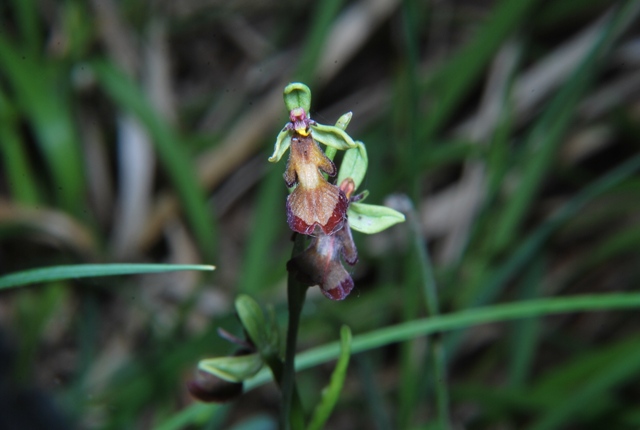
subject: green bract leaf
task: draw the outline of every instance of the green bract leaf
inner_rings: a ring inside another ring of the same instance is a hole
[[[315,409],[307,430],[319,430],[323,428],[331,413],[337,403],[340,393],[343,387],[349,362],[351,349],[351,341],[352,337],[351,332],[348,326],[342,326],[341,331],[341,335],[340,356],[333,372],[328,386],[323,390],[321,401]]]
[[[198,365],[199,369],[209,373],[230,382],[241,382],[256,375],[262,367],[263,363],[261,356],[257,353],[245,355],[237,356],[218,357],[209,359],[201,360]]]
[[[289,132],[286,128],[282,128],[284,129],[278,134],[276,142],[274,147],[274,151],[273,156],[269,157],[268,161],[274,163],[278,162],[289,148],[291,143],[291,136]]]
[[[352,112],[348,112],[344,114],[337,120],[335,126],[343,130],[347,130],[346,129],[351,120],[352,116]]]
[[[344,150],[356,147],[356,145],[352,138],[343,130],[335,126],[331,126],[319,124],[311,125],[313,137],[316,141],[323,144],[340,150]]]
[[[307,114],[309,112],[311,103],[311,91],[307,86],[301,83],[291,83],[284,88],[284,99],[285,105],[288,111],[302,107]]]
[[[354,230],[368,234],[373,234],[384,230],[398,223],[405,221],[405,216],[401,213],[393,209],[383,206],[360,203],[351,203],[347,211],[349,226]]]
[[[269,336],[267,332],[267,326],[263,311],[257,302],[252,298],[247,295],[241,294],[236,299],[235,304],[236,310],[244,328],[248,334],[251,340],[260,352],[261,351],[269,347]]]
[[[357,147],[349,149],[345,152],[343,160],[341,164],[336,184],[341,184],[344,179],[350,178],[354,181],[356,190],[359,187],[366,173],[368,165],[368,158],[365,146],[361,141],[355,141]]]

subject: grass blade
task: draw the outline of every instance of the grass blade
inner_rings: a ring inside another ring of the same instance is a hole
[[[596,39],[592,48],[573,74],[567,81],[567,85],[562,87],[544,114],[534,127],[529,135],[525,150],[530,153],[525,159],[523,177],[516,193],[514,192],[500,218],[495,221],[494,247],[499,250],[509,243],[510,238],[517,237],[514,233],[522,220],[536,192],[553,161],[555,151],[575,114],[581,96],[586,90],[603,64],[601,60],[606,52],[610,48],[615,37],[630,23],[629,16],[637,15],[638,9],[637,4],[634,11],[628,7],[620,8],[609,20]]]
[[[323,390],[322,399],[314,411],[309,425],[306,429],[310,430],[321,430],[324,426],[335,406],[336,405],[345,380],[350,357],[350,349],[352,337],[351,332],[348,326],[341,327],[341,351],[335,368],[331,376],[329,385]]]
[[[39,201],[37,185],[34,179],[33,172],[29,164],[27,156],[17,128],[17,114],[2,92],[0,92],[0,150],[1,151],[8,182],[11,188],[12,195],[17,201],[26,205],[33,205]]]
[[[53,189],[59,204],[66,210],[75,215],[86,213],[81,204],[84,193],[84,176],[79,142],[76,134],[70,109],[69,94],[66,90],[62,67],[54,63],[42,63],[35,58],[24,55],[6,39],[0,38],[0,73],[8,82],[20,103],[17,107],[24,112],[33,127],[38,143],[51,172]]]
[[[216,267],[209,265],[183,265],[161,264],[82,264],[80,265],[71,265],[57,266],[33,269],[10,274],[0,277],[0,290],[36,283],[53,281],[67,279],[73,279],[91,277],[109,276],[178,271],[188,270],[211,271]]]
[[[590,412],[589,405],[597,404],[602,397],[610,390],[616,386],[632,380],[640,371],[640,350],[636,341],[634,348],[623,355],[617,355],[596,373],[590,373],[587,378],[582,379],[583,383],[564,398],[531,426],[529,430],[548,430],[562,428],[566,428],[568,421],[578,415]]]
[[[476,325],[566,313],[613,310],[628,310],[640,308],[640,293],[614,293],[612,294],[582,295],[570,297],[547,298],[476,308],[439,316],[420,319],[387,327],[367,333],[355,336],[352,342],[352,355],[384,346],[435,333],[462,329]],[[340,354],[340,345],[336,341],[322,346],[313,348],[296,356],[296,371],[307,369],[337,359]],[[245,383],[245,392],[271,381],[271,374],[266,370],[262,370],[253,378]],[[186,415],[203,413],[201,405],[196,405],[183,412],[184,423],[188,421]]]
[[[512,32],[517,29],[519,24],[526,19],[529,12],[536,0],[503,0],[496,5],[492,14],[471,42],[424,83],[422,90],[432,92],[433,99],[438,101],[437,106],[429,115],[427,120],[420,131],[418,140],[422,142],[431,139],[448,118],[459,102],[475,81],[481,77],[481,71]]]

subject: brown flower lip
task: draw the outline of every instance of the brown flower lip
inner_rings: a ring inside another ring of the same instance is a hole
[[[321,233],[313,238],[311,243],[307,249],[290,260],[286,267],[297,277],[298,281],[308,285],[319,285],[323,294],[328,298],[339,301],[345,299],[354,287],[353,280],[342,264],[341,257],[350,265],[355,265],[358,259],[356,250],[349,227],[346,223],[342,229],[331,235]]]
[[[333,300],[344,300],[354,287],[353,280],[342,264],[342,257],[347,264],[352,266],[356,264],[358,259],[357,250],[354,243],[349,225],[345,221],[343,228],[331,234],[320,233],[311,240],[310,245],[300,254],[292,258],[287,265],[288,270],[294,273],[299,282],[309,285],[319,285],[323,294]],[[356,185],[351,178],[347,178],[341,184],[339,188],[347,200],[355,200],[359,196],[351,197]]]
[[[334,185],[328,183],[322,174],[324,172],[333,177],[336,173],[336,168],[334,164],[322,151],[311,135],[302,135],[295,131],[291,141],[290,153],[284,177],[287,186],[297,185],[293,192],[287,197],[287,222],[292,230],[302,234],[309,235],[314,234],[317,227],[326,234],[331,234],[341,229],[345,221],[348,201],[344,192]]]

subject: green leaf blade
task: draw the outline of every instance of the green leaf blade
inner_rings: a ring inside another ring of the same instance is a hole
[[[374,234],[384,230],[398,223],[405,221],[405,216],[401,213],[393,209],[383,206],[360,203],[351,203],[348,209],[348,214],[349,226],[354,230],[367,234]]]
[[[322,399],[314,411],[309,425],[306,429],[310,430],[321,430],[325,424],[338,401],[339,396],[344,384],[345,379],[350,358],[352,334],[348,326],[342,326],[341,331],[340,356],[333,372],[331,376],[329,385],[323,390]]]
[[[83,264],[79,265],[69,265],[40,268],[23,271],[10,274],[0,277],[0,290],[37,283],[68,279],[109,276],[155,273],[189,270],[206,271],[212,271],[216,267],[209,265],[181,265],[159,264]]]

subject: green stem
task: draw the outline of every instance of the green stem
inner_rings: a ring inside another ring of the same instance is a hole
[[[429,256],[429,252],[421,233],[416,212],[412,204],[407,217],[413,239],[413,243],[418,260],[420,269],[420,274],[426,305],[427,312],[429,317],[437,317],[440,313],[437,286],[433,272],[433,267]],[[432,368],[438,414],[439,427],[443,430],[450,429],[451,427],[449,408],[449,392],[447,380],[447,368],[446,357],[440,333],[436,333],[431,336],[431,343],[429,346],[429,358]]]
[[[291,273],[289,273],[287,287],[289,315],[284,366],[281,385],[282,396],[281,415],[281,428],[287,430],[292,428],[296,429],[304,427],[304,423],[301,410],[299,410],[300,402],[296,402],[296,407],[292,411],[292,400],[294,396],[294,392],[297,392],[295,385],[295,360],[297,339],[300,317],[303,308],[306,295],[307,287],[300,284]],[[292,256],[297,254],[302,251],[304,244],[304,237],[300,235],[296,235]]]
[[[329,159],[333,161],[335,156],[337,152],[337,149],[329,146],[328,145],[325,149],[325,154]]]

